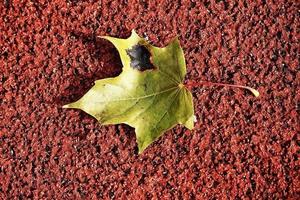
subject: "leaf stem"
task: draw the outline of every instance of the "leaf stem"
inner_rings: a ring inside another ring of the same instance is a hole
[[[204,85],[211,86],[219,86],[230,87],[246,89],[250,91],[255,97],[258,97],[259,96],[259,92],[253,88],[246,86],[230,84],[221,83],[217,83],[206,81],[201,81],[197,82],[193,81],[188,81],[186,85],[186,87],[190,89],[196,87]]]

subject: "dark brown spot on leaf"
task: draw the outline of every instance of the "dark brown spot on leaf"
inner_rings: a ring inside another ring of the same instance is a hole
[[[131,67],[140,71],[144,71],[150,69],[154,69],[154,67],[150,60],[151,56],[151,54],[147,48],[144,46],[139,44],[134,46],[130,49],[126,50],[127,53],[131,60],[130,65]]]

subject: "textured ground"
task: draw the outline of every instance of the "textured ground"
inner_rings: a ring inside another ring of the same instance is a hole
[[[22,1],[2,0],[0,6],[0,199],[136,199],[300,199],[299,156],[300,152],[299,121],[300,107],[299,28],[299,1],[229,1],[151,1],[84,1]],[[134,130],[126,125],[102,126],[84,112],[62,109],[61,105],[76,100],[88,90],[96,79],[115,76],[120,73],[122,66],[117,52],[110,43],[96,38],[97,34],[127,38],[134,27],[140,35],[149,39],[153,45],[164,46],[178,34],[187,61],[188,79],[242,84],[257,88],[262,95],[258,98],[243,90],[213,87],[197,88],[193,90],[197,121],[194,131],[189,131],[178,126],[169,131],[141,155],[137,155]]]

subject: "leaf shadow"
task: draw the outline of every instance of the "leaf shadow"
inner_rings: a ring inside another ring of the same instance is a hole
[[[55,98],[55,104],[63,105],[77,100],[85,94],[94,84],[96,80],[105,78],[114,77],[120,74],[122,69],[122,64],[117,49],[108,41],[96,36],[96,34],[87,34],[80,32],[70,31],[70,36],[75,40],[80,40],[87,50],[90,57],[90,59],[94,61],[90,66],[86,66],[82,63],[76,58],[79,63],[80,68],[71,66],[72,70],[72,75],[68,77],[70,85],[62,91],[59,96]]]

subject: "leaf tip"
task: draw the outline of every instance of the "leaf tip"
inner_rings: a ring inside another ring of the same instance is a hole
[[[108,41],[109,37],[110,36],[96,36],[99,38],[103,39],[107,39]]]
[[[62,108],[69,108],[69,107],[68,103],[67,105],[63,105]]]
[[[144,145],[144,143],[142,143],[139,141],[137,141],[138,145],[138,153],[139,155],[143,153],[143,152],[146,148],[148,145]]]
[[[196,124],[197,121],[197,119],[196,115],[193,115],[193,120]]]
[[[145,148],[138,147],[138,155],[141,155],[145,149]]]
[[[136,29],[132,29],[131,34],[136,35],[137,35],[136,31],[134,30]]]
[[[141,155],[143,153],[144,149],[138,149],[138,155]]]
[[[184,124],[184,126],[190,130],[192,130],[194,128],[194,124],[197,120],[195,115],[193,113],[193,116],[192,114]]]

